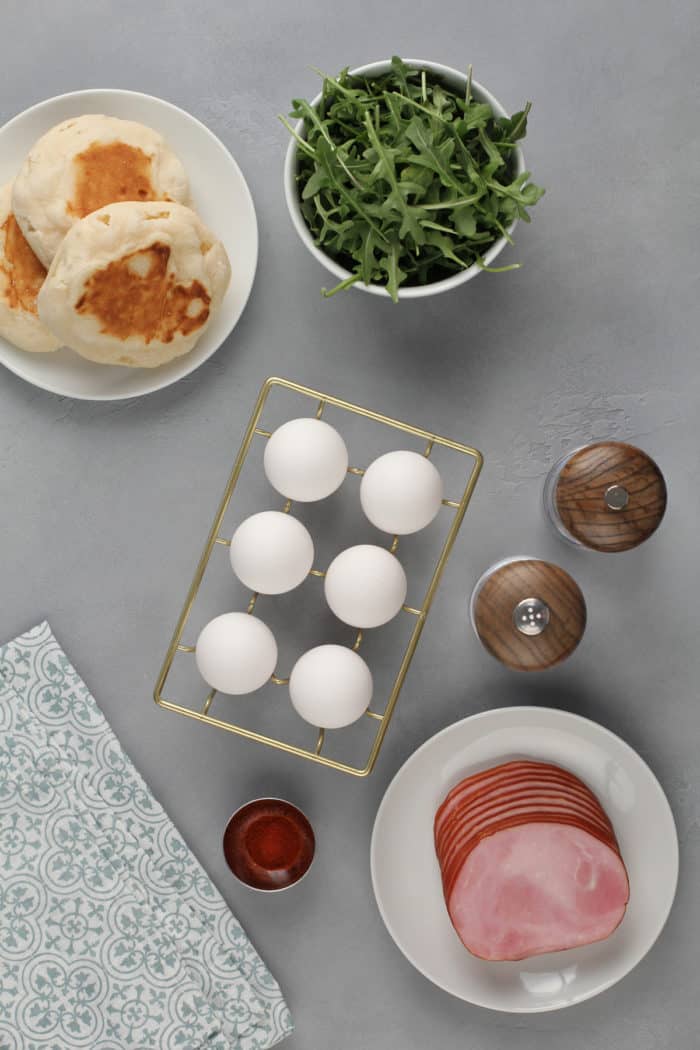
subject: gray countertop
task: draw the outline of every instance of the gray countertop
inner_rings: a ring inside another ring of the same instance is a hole
[[[700,789],[697,615],[697,531],[700,485],[697,343],[700,309],[698,252],[700,143],[697,64],[700,18],[695,1],[581,0],[425,4],[202,0],[198,3],[4,0],[0,14],[1,122],[43,98],[82,87],[123,86],[168,98],[208,124],[238,158],[256,199],[261,233],[260,264],[252,298],[234,335],[206,366],[168,390],[129,403],[82,403],[43,393],[5,372],[0,377],[0,477],[2,508],[1,636],[9,639],[45,616],[102,705],[122,742],[240,918],[285,990],[298,1026],[289,1050],[425,1047],[489,1050],[529,1050],[690,1050],[697,1046],[697,946],[700,929]],[[154,680],[197,555],[259,386],[268,374],[281,374],[474,445],[485,453],[485,469],[427,625],[376,770],[367,781],[337,774],[161,711],[151,701]],[[595,1000],[552,1015],[500,1016],[456,1001],[424,980],[397,951],[376,912],[368,871],[369,838],[376,808],[390,778],[417,745],[444,725],[487,707],[529,703],[566,708],[604,723],[641,752],[668,791],[681,838],[681,878],[676,904],[660,941],[630,977]],[[449,295],[399,305],[355,292],[325,302],[318,293],[327,276],[300,244],[286,213],[280,181],[286,134],[275,118],[293,95],[311,95],[318,85],[311,64],[333,71],[398,52],[466,67],[512,110],[534,100],[525,158],[547,193],[502,260],[524,262],[517,273],[485,275]],[[663,528],[639,551],[611,557],[577,553],[563,544],[542,520],[539,494],[547,469],[567,448],[601,436],[629,439],[653,454],[666,474],[671,498]],[[503,669],[481,649],[468,626],[467,597],[478,574],[495,559],[522,552],[547,557],[570,569],[587,596],[591,620],[581,647],[568,663],[545,675],[520,677]],[[240,802],[261,793],[286,795],[306,808],[318,832],[317,864],[300,888],[270,900],[237,886],[225,867],[219,843],[227,817]]]

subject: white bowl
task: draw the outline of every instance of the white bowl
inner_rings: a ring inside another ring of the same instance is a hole
[[[231,259],[233,276],[221,307],[192,352],[157,369],[139,369],[95,364],[64,348],[54,353],[26,353],[0,337],[0,363],[33,385],[69,397],[90,400],[116,400],[146,394],[168,386],[194,371],[218,350],[240,318],[252,288],[257,263],[258,237],[256,216],[252,198],[239,166],[221,141],[197,119],[172,104],[151,96],[119,89],[77,91],[46,100],[17,115],[0,129],[0,185],[14,178],[28,150],[39,137],[60,121],[87,113],[101,113],[143,123],[162,133],[186,168],[190,180],[192,203],[203,219],[223,243]]]
[[[561,1009],[594,997],[627,975],[652,947],[667,920],[676,890],[679,862],[678,840],[672,812],[660,784],[642,758],[627,744],[604,727],[570,712],[533,707],[513,707],[486,711],[453,724],[428,740],[405,762],[388,787],[376,817],[371,846],[371,875],[378,908],[390,935],[409,961],[428,979],[457,998],[501,1012],[534,1013]],[[531,757],[563,766],[585,781],[596,794],[614,826],[630,881],[630,898],[622,924],[606,940],[575,949],[545,954],[516,962],[485,962],[469,954],[453,929],[444,903],[439,866],[434,851],[433,824],[435,812],[449,790],[466,775],[517,757]]]
[[[284,187],[286,203],[294,226],[302,241],[319,262],[340,281],[350,277],[351,273],[331,259],[315,242],[301,212],[299,194],[296,180],[298,147],[295,139],[291,137],[286,153],[284,169]],[[483,271],[476,264],[463,271],[445,279],[425,285],[405,287],[400,287],[398,293],[399,299],[419,298],[450,290],[472,279]],[[454,90],[461,92],[466,90],[467,76],[452,68],[431,61],[416,59],[405,59],[405,64],[413,69],[425,70],[433,74]],[[485,88],[476,81],[472,81],[472,95],[477,101],[489,103],[496,117],[510,116],[499,101]],[[388,72],[392,65],[388,59],[359,67],[350,71],[350,75],[378,76]],[[484,254],[484,264],[490,265],[508,243],[505,237],[500,237]],[[389,298],[388,290],[383,285],[358,282],[351,287],[376,295]],[[513,151],[514,175],[521,174],[526,168],[521,148],[517,146]],[[295,127],[297,134],[304,138],[304,121],[300,120]],[[319,104],[321,97],[321,92],[310,102],[313,109]],[[507,230],[509,236],[517,224],[516,219]]]

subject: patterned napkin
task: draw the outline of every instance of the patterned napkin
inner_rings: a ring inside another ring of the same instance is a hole
[[[61,1050],[84,1047],[88,1050],[239,1050],[267,1050],[291,1032],[292,1022],[279,988],[220,895],[121,748],[99,708],[52,635],[45,622],[0,649],[0,1050]]]

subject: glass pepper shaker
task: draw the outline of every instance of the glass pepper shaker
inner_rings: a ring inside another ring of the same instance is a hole
[[[667,496],[664,478],[657,464],[643,451],[629,444],[613,441],[605,441],[582,446],[567,454],[552,469],[545,483],[544,502],[547,515],[561,535],[575,545],[602,552],[619,552],[632,549],[642,543],[658,528],[665,513]]]
[[[521,671],[541,671],[554,666],[569,657],[582,639],[586,623],[586,605],[582,592],[571,576],[558,566],[532,557],[507,558],[492,566],[480,577],[473,591],[470,604],[471,622],[477,636],[487,650],[509,668]]]

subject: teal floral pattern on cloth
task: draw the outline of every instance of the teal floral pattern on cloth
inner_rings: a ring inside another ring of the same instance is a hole
[[[0,1050],[54,1050],[80,1046],[96,1050],[183,1050],[239,1048],[243,1050],[267,1050],[292,1031],[291,1018],[278,986],[221,897],[123,751],[99,708],[44,623],[0,649]]]

